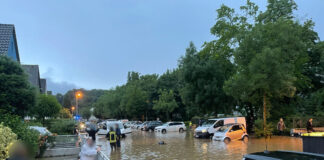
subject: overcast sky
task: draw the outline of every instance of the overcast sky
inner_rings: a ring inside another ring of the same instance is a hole
[[[232,7],[237,8],[246,1],[240,0],[91,0],[1,0],[0,13],[0,23],[15,24],[21,61],[25,64],[39,64],[41,76],[48,79],[48,89],[57,92],[63,92],[70,88],[80,87],[88,89],[107,89],[125,83],[128,71],[136,71],[142,74],[162,73],[177,66],[178,59],[184,52],[190,41],[194,42],[198,48],[206,41],[214,39],[209,30],[215,22],[216,10],[223,3]],[[321,38],[324,39],[324,21],[323,16],[324,0],[297,0],[299,10],[296,13],[301,20],[312,18],[316,25],[315,29]],[[257,4],[264,10],[266,5],[266,0],[258,0]]]

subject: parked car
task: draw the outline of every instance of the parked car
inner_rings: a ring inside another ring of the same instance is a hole
[[[150,121],[147,121],[143,123],[136,128],[139,129],[143,131],[146,126]]]
[[[266,151],[264,152],[260,152],[248,154],[243,156],[243,160],[324,160],[324,155],[322,154],[317,154],[305,152],[286,151]]]
[[[248,135],[246,130],[243,124],[235,123],[231,124],[228,124],[221,127],[214,133],[213,140],[223,141],[226,143],[227,143],[233,140],[242,140],[247,141],[248,139]]]
[[[39,135],[52,135],[52,134],[49,130],[48,131],[46,127],[33,126],[29,126],[29,129],[31,129],[35,130],[41,134]]]
[[[122,122],[118,121],[106,121],[103,126],[103,127],[99,129],[98,134],[102,134],[100,135],[104,134],[104,135],[108,133],[110,128],[112,127],[115,131],[116,127],[115,129],[116,123],[121,131],[122,137],[125,137],[127,133],[128,134],[132,132],[130,128],[125,128]]]
[[[208,138],[214,135],[215,132],[222,126],[227,125],[225,124],[235,123],[239,123],[244,125],[245,128],[246,126],[246,124],[245,117],[233,117],[229,118],[223,118],[213,119],[209,119],[206,121],[200,126],[196,128],[194,134],[196,138]]]
[[[144,126],[143,130],[146,131],[154,131],[155,127],[157,127],[162,125],[164,124],[160,121],[153,121],[149,122],[146,126]]]
[[[182,132],[186,130],[186,126],[185,126],[184,122],[169,122],[165,123],[161,126],[155,127],[155,131],[158,132],[164,133],[169,132],[173,132],[171,131],[178,132]]]

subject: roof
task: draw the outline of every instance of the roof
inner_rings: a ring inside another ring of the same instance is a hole
[[[11,37],[13,35],[16,46],[15,46],[17,53],[17,57],[18,61],[20,61],[18,47],[16,35],[15,28],[16,27],[12,24],[0,24],[0,55],[4,55],[8,50]]]
[[[27,65],[23,64],[22,67],[25,71],[26,74],[28,74],[28,79],[31,84],[35,87],[39,89],[41,89],[40,77],[39,70],[39,66],[37,65]]]

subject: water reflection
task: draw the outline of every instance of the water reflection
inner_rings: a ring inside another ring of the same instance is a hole
[[[241,159],[244,154],[255,152],[259,152],[265,150],[266,143],[264,139],[251,139],[247,142],[239,141],[233,141],[226,145],[224,142],[213,141],[209,139],[199,139],[193,138],[192,132],[178,133],[172,133],[170,132],[166,134],[145,132],[139,131],[134,131],[134,132],[121,141],[121,147],[119,150],[111,152],[109,144],[104,137],[101,137],[97,143],[102,145],[102,149],[112,160],[127,159],[157,159],[155,160],[164,159],[189,159],[187,160],[196,159]],[[268,150],[285,150],[302,151],[302,141],[300,138],[282,137],[273,137],[268,144]],[[164,141],[166,145],[158,145],[159,141]]]

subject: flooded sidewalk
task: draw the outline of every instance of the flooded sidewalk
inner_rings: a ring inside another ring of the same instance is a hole
[[[193,133],[191,132],[178,133],[178,132],[173,133],[169,132],[165,134],[150,132],[137,131],[135,130],[124,139],[121,140],[121,147],[119,150],[111,152],[109,144],[104,136],[98,136],[98,140],[97,145],[101,146],[103,151],[111,160],[128,159],[184,159],[190,160],[199,159],[242,159],[243,155],[249,153],[264,151],[266,147],[265,138],[252,138],[246,143],[242,141],[233,141],[226,145],[224,142],[214,141],[210,139],[197,139],[193,137]],[[279,150],[302,151],[302,138],[286,137],[281,137],[273,136],[268,143],[268,150]],[[159,145],[159,141],[164,141],[166,145]]]

